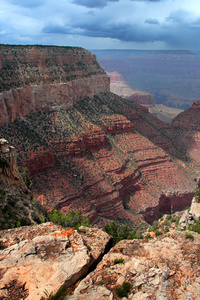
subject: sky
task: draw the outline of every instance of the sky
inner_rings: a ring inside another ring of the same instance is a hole
[[[200,1],[198,0],[0,0],[0,44],[34,44],[68,46],[76,46],[88,49],[133,49],[166,50],[200,50]]]

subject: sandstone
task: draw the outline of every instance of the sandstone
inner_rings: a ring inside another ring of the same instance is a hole
[[[152,222],[163,214],[179,211],[190,205],[195,189],[195,182],[188,175],[188,169],[171,158],[171,152],[177,153],[167,137],[161,134],[164,124],[148,114],[147,109],[135,103],[129,102],[111,93],[103,93],[93,98],[81,101],[68,111],[41,113],[27,116],[22,120],[18,121],[11,125],[10,133],[20,154],[20,164],[30,169],[33,188],[38,200],[50,211],[55,208],[66,212],[70,209],[80,209],[93,222],[102,226],[114,217],[129,220],[136,223],[143,218],[148,222]],[[23,131],[18,131],[22,127],[31,134],[28,143]],[[123,208],[128,208],[135,213],[134,215]],[[18,132],[14,137],[11,132]]]
[[[66,110],[73,106],[73,103],[87,97],[92,97],[97,93],[109,91],[110,81],[107,75],[98,64],[95,57],[89,52],[81,48],[63,47],[22,46],[12,46],[0,45],[1,53],[0,60],[1,70],[0,74],[3,80],[0,86],[0,124],[5,125],[15,120],[23,117],[30,113],[41,111],[45,112],[50,111]]]
[[[90,290],[96,289],[99,285],[98,279],[101,275],[101,286],[111,292],[113,299],[119,299],[116,293],[118,287],[122,287],[121,277],[130,284],[130,291],[127,295],[128,299],[193,299],[198,299],[200,290],[199,257],[198,257],[200,242],[200,235],[194,232],[194,240],[187,239],[184,232],[174,231],[156,239],[147,241],[129,240],[125,240],[121,241],[111,249],[109,253],[105,255],[95,270],[82,280],[74,292],[73,296],[65,299],[87,299],[87,294],[90,294]],[[113,265],[113,258],[119,257],[124,259],[123,263]],[[104,294],[99,294],[99,300]]]
[[[2,86],[2,113],[7,106],[7,110],[1,120],[7,119],[8,125],[0,128],[1,135],[13,142],[19,154],[19,160],[20,166],[29,167],[33,186],[33,190],[38,200],[50,211],[55,208],[66,212],[70,209],[80,209],[93,222],[101,226],[114,218],[126,219],[135,224],[140,221],[152,222],[166,213],[172,213],[182,210],[191,203],[195,188],[193,165],[181,160],[187,158],[188,154],[195,166],[198,160],[198,147],[200,139],[198,131],[197,109],[187,111],[188,122],[184,121],[181,114],[171,125],[167,125],[152,116],[146,108],[137,103],[126,100],[109,92],[109,80],[103,69],[98,64],[95,57],[85,50],[79,48],[26,46],[16,47],[10,47],[2,46],[1,64],[12,69],[12,62],[16,68],[18,76],[11,78],[5,74],[5,86]],[[187,131],[183,134],[179,133],[188,128],[190,124],[196,125],[197,130]],[[23,64],[23,79],[17,64]]]
[[[20,232],[18,243],[0,251],[0,266],[1,272],[0,293],[1,297],[9,297],[10,300],[15,299],[21,299],[24,295],[24,299],[40,300],[42,296],[45,296],[45,291],[50,294],[56,292],[64,283],[66,287],[70,286],[83,276],[87,274],[89,268],[93,263],[97,263],[103,254],[110,240],[110,236],[103,232],[97,229],[87,228],[81,227],[79,232],[72,230],[60,230],[58,226],[47,224],[23,228],[16,230]],[[19,293],[19,298],[15,298],[16,293]],[[9,230],[7,234],[13,236]],[[14,285],[15,291],[10,288]],[[5,230],[2,234],[6,236]],[[107,291],[108,296],[111,292]],[[12,244],[11,240],[8,244]],[[83,232],[83,237],[80,233]],[[88,250],[89,245],[91,250]]]

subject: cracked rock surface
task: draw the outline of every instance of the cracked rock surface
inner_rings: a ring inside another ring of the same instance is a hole
[[[62,284],[69,286],[77,281],[78,279],[87,274],[89,268],[93,262],[99,259],[104,252],[106,247],[111,237],[104,232],[97,229],[85,228],[81,228],[85,235],[90,231],[90,243],[89,248],[84,238],[76,231],[71,229],[67,230],[61,230],[53,231],[50,224],[46,224],[49,230],[49,235],[46,231],[45,235],[40,235],[40,232],[44,232],[45,225],[38,225],[38,234],[37,236],[33,235],[30,239],[30,234],[26,235],[29,239],[22,240],[5,249],[0,251],[0,297],[9,297],[10,300],[20,299],[35,300],[39,299],[43,296],[45,291],[54,293],[59,289]],[[32,231],[31,227],[25,227],[24,230]],[[95,250],[96,256],[92,253]],[[97,243],[99,245],[96,252]],[[34,230],[37,226],[33,226]],[[55,225],[51,226],[55,228]]]
[[[147,241],[143,240],[125,240],[121,241],[111,249],[109,253],[104,256],[102,260],[98,265],[94,272],[90,273],[86,278],[82,280],[74,292],[74,295],[65,297],[65,300],[75,300],[98,299],[102,300],[123,299],[138,300],[157,299],[161,300],[170,299],[199,299],[200,291],[200,235],[196,233],[192,233],[194,237],[192,240],[186,237],[186,232],[174,231],[156,239]],[[127,298],[120,298],[117,292],[117,288],[123,290],[123,283],[126,282],[130,284],[130,290],[126,295]],[[94,297],[95,292],[98,298]],[[118,263],[121,258],[122,263]]]

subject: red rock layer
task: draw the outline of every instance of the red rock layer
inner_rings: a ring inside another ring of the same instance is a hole
[[[199,122],[200,116],[200,100],[196,100],[191,107],[191,108],[181,113],[175,118],[174,118],[170,127],[166,129],[166,133],[172,140],[178,149],[182,156],[186,158],[188,162],[192,165],[193,170],[199,171],[200,163],[199,150],[200,152],[200,126]]]
[[[14,46],[12,47],[1,45],[0,66],[1,66],[0,75],[1,79],[0,84],[0,125],[5,125],[30,113],[39,112],[55,111],[72,107],[74,102],[78,101],[87,97],[91,97],[101,92],[108,92],[110,89],[110,79],[96,61],[96,57],[87,51],[81,48],[59,47],[23,46]]]
[[[99,223],[102,218],[110,219],[115,218],[129,219],[135,222],[139,221],[140,217],[129,214],[129,211],[142,214],[147,222],[151,222],[156,218],[168,211],[169,213],[184,209],[191,201],[194,187],[184,172],[171,159],[167,154],[144,137],[137,133],[133,133],[123,132],[123,133],[114,134],[109,141],[112,145],[112,149],[106,148],[88,148],[90,154],[87,152],[83,155],[76,156],[77,151],[74,151],[74,156],[68,154],[58,158],[61,164],[60,166],[34,176],[34,180],[38,197],[46,207],[50,210],[55,207],[66,211],[70,208],[81,208],[84,213],[89,217],[91,221]],[[47,180],[49,185],[44,185]],[[129,210],[124,211],[124,207]],[[59,153],[58,148],[57,144],[57,153]]]
[[[134,101],[137,103],[144,105],[155,105],[155,102],[152,94],[148,93],[140,92],[135,91],[137,92],[135,92],[129,96],[124,97],[129,100]]]

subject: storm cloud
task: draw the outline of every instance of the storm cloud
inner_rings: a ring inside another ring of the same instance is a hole
[[[83,6],[90,8],[101,8],[105,7],[108,3],[109,2],[116,2],[120,0],[95,0],[97,1],[91,0],[74,0],[73,3]]]
[[[200,43],[197,38],[200,32],[200,4],[195,0],[188,1],[184,0],[101,0],[94,1],[92,0],[34,0],[30,1],[24,0],[2,0],[0,11],[0,43],[14,43],[51,44],[71,46],[80,46],[89,49],[107,48],[160,49],[200,49]]]

